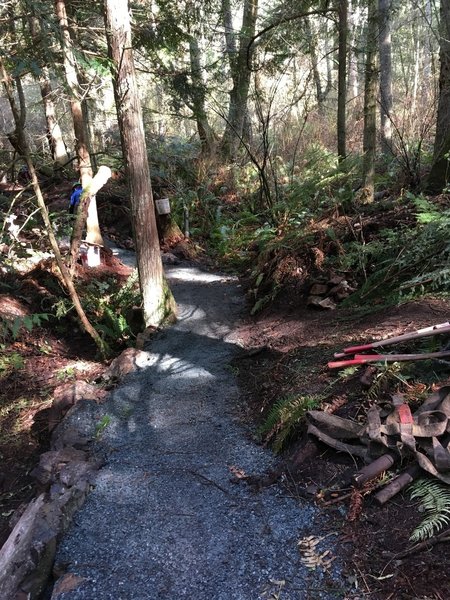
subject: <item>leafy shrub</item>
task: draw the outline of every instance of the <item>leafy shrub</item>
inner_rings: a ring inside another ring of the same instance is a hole
[[[28,315],[21,317],[16,317],[13,319],[8,319],[4,317],[0,317],[0,339],[3,343],[10,339],[15,340],[19,337],[21,330],[25,329],[30,332],[31,332],[34,327],[40,327],[43,321],[48,321],[50,315],[46,313],[36,313],[34,314]]]

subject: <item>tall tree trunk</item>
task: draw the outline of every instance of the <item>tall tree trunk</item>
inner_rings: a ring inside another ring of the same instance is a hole
[[[311,68],[313,76],[314,85],[316,90],[316,95],[319,112],[322,112],[323,106],[324,96],[318,64],[317,49],[317,38],[314,37],[310,21],[306,16],[303,22],[304,22],[305,34],[309,49]]]
[[[8,76],[3,62],[0,56],[0,72],[12,111],[18,137],[20,145],[23,149],[23,155],[26,161],[31,178],[31,182],[36,196],[39,208],[44,222],[47,235],[60,271],[63,282],[70,296],[83,328],[93,339],[104,358],[109,354],[109,348],[90,323],[86,315],[82,306],[71,276],[62,258],[48,213],[47,209],[39,184],[36,172],[31,157],[27,141],[21,123],[21,117],[16,105],[9,76]]]
[[[199,44],[197,38],[191,34],[189,41],[190,60],[192,87],[192,95],[193,111],[197,126],[197,130],[201,144],[202,152],[205,155],[212,155],[214,147],[214,133],[209,123],[205,105],[205,84],[202,76],[203,70],[201,60],[201,54]]]
[[[349,87],[348,92],[350,99],[354,99],[358,97],[359,93],[359,72],[358,63],[359,47],[361,36],[361,9],[359,5],[359,0],[351,0],[351,8],[348,17],[349,26],[348,30],[349,38],[349,74],[348,83]]]
[[[56,116],[55,105],[53,100],[54,96],[47,67],[43,67],[39,80],[40,93],[42,98],[46,123],[47,137],[50,150],[53,161],[58,165],[62,166],[68,163],[69,159],[63,138],[61,129]]]
[[[250,86],[251,72],[248,67],[248,61],[251,61],[252,52],[248,50],[250,42],[254,36],[255,32],[258,7],[258,0],[245,0],[240,34],[239,49],[235,60],[230,62],[230,69],[233,82],[233,86],[230,95],[228,115],[221,146],[223,156],[227,159],[234,159],[241,140],[243,136],[244,126],[247,110],[248,95]]]
[[[164,277],[160,252],[147,153],[143,124],[142,111],[138,93],[132,49],[131,30],[128,9],[128,2],[124,0],[104,0],[105,20],[109,54],[113,64],[113,76],[118,119],[130,189],[130,198],[140,284],[143,298],[144,319],[147,326],[157,326],[174,312],[174,301]]]
[[[43,104],[46,123],[47,137],[51,155],[53,160],[56,164],[61,166],[67,163],[69,159],[66,148],[64,143],[60,126],[56,117],[55,105],[53,100],[54,96],[52,89],[48,68],[44,64],[38,77],[39,86]],[[29,22],[32,39],[35,47],[42,47],[42,35],[39,20],[37,16],[31,16]]]
[[[368,17],[366,51],[365,76],[364,112],[363,151],[364,155],[363,160],[363,193],[361,197],[361,201],[366,202],[373,202],[374,198],[375,161],[376,153],[376,118],[378,78],[377,65],[377,39],[378,29],[377,6],[377,0],[368,0]]]
[[[440,15],[440,63],[439,96],[433,163],[432,168],[427,181],[427,188],[431,191],[439,193],[449,184],[450,178],[450,161],[449,157],[450,149],[450,0],[441,0]]]
[[[84,189],[88,187],[93,175],[86,126],[83,115],[82,103],[80,98],[77,66],[67,19],[65,0],[55,0],[55,10],[60,29],[64,68],[66,80],[70,95],[70,103],[76,143],[75,147],[77,156],[81,183]],[[104,243],[100,230],[95,196],[90,200],[87,218],[87,234],[86,238],[89,243],[97,244],[103,247]],[[72,272],[76,265],[71,264]]]
[[[380,123],[381,149],[384,154],[388,154],[392,152],[392,130],[391,123],[393,103],[392,88],[392,64],[391,41],[391,6],[392,0],[379,0],[379,44],[380,66]]]
[[[348,13],[348,0],[338,0],[339,28],[338,67],[338,96],[337,119],[337,137],[338,155],[340,162],[346,157],[346,112],[347,90],[347,41],[348,25],[347,21]]]

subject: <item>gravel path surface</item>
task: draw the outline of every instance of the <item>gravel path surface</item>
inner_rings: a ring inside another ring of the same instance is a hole
[[[329,527],[310,505],[285,496],[277,486],[255,493],[244,482],[234,483],[230,467],[236,467],[250,474],[261,474],[273,465],[274,456],[255,444],[250,434],[239,422],[239,394],[230,361],[238,348],[232,329],[243,309],[243,293],[235,279],[205,273],[194,266],[168,268],[168,277],[179,306],[179,319],[176,325],[162,332],[151,343],[137,373],[127,377],[104,404],[82,403],[70,419],[88,434],[97,436],[99,450],[106,455],[106,464],[98,474],[95,487],[58,548],[57,565],[82,580],[75,590],[54,593],[53,598],[68,600],[249,600],[263,598],[297,599],[340,598],[338,566],[334,566],[332,574],[308,570],[301,564],[297,541],[310,533],[319,534]],[[323,541],[322,550],[332,547],[334,536]]]

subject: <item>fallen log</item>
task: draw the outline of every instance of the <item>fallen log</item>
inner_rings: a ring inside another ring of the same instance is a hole
[[[353,483],[359,488],[363,486],[368,481],[375,478],[388,469],[393,465],[397,458],[394,453],[386,453],[381,456],[369,464],[365,466],[353,475]]]
[[[414,464],[396,477],[387,485],[381,490],[374,495],[374,500],[381,506],[385,504],[389,500],[415,480],[420,475],[421,471],[420,467],[416,464]]]

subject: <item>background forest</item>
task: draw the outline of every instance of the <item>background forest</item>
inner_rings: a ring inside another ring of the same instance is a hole
[[[253,264],[255,250],[265,268],[254,268],[256,311],[275,297],[285,278],[305,281],[313,268],[328,260],[333,267],[352,272],[368,288],[373,270],[378,280],[388,257],[401,254],[398,265],[388,265],[389,276],[402,273],[408,290],[427,283],[442,289],[445,260],[430,263],[430,238],[443,242],[433,253],[448,252],[441,232],[447,213],[443,204],[427,200],[421,192],[446,192],[449,144],[449,2],[422,1],[402,2],[384,0],[278,3],[273,7],[255,0],[236,2],[173,2],[167,0],[131,3],[133,52],[154,196],[170,196],[176,222],[182,229],[189,214],[190,238],[238,269]],[[128,17],[125,3],[104,2],[5,2],[2,8],[2,78],[10,93],[1,98],[0,172],[4,183],[15,181],[25,165],[21,130],[43,185],[92,177],[100,164],[112,168],[115,182],[125,182],[127,164],[117,120],[128,92],[115,92],[111,75],[117,72],[105,31],[105,14],[113,9],[119,28]],[[371,213],[369,229],[377,228],[377,214],[401,210],[408,204],[426,226],[413,234],[403,227],[390,236],[391,223],[372,245],[363,228],[352,222],[363,212]],[[33,201],[25,192],[13,210],[9,196],[2,201],[4,255],[14,258],[13,223],[27,231],[37,227]],[[103,228],[113,205],[113,200],[101,209],[100,220]],[[416,241],[414,269],[409,269],[412,235]],[[103,242],[97,223],[90,241]],[[128,212],[126,194],[121,191],[120,210]],[[11,111],[11,100],[17,108],[15,121]],[[94,201],[89,212],[97,213]]]

